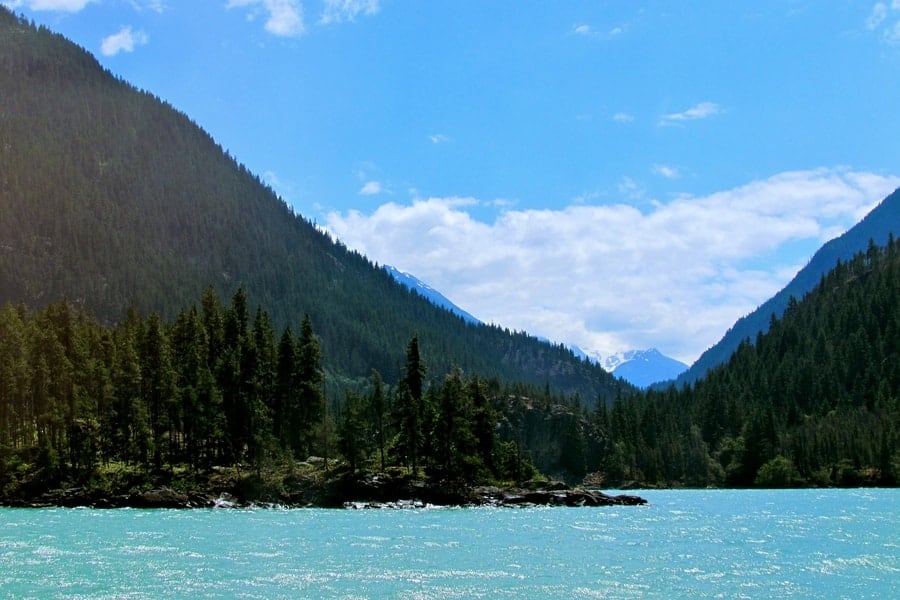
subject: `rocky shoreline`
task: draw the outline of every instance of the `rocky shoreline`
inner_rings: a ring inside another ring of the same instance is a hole
[[[638,496],[630,495],[609,495],[599,491],[576,488],[550,491],[546,490],[526,490],[515,488],[480,487],[473,489],[471,501],[460,506],[528,507],[545,506],[585,507],[622,506],[634,506],[647,504],[646,500]],[[401,500],[388,502],[374,501],[349,501],[344,503],[344,508],[353,509],[392,509],[423,508],[430,505],[418,500]]]
[[[105,495],[78,487],[45,492],[34,498],[8,498],[0,502],[3,506],[29,508],[69,507],[163,509],[277,507],[284,508],[312,507],[358,509],[398,509],[434,506],[479,506],[512,507],[556,506],[575,507],[632,506],[647,504],[646,500],[636,495],[609,495],[597,490],[571,488],[560,482],[527,482],[520,487],[477,486],[463,488],[432,484],[413,479],[393,479],[370,474],[364,477],[336,479],[276,497],[251,498],[238,496],[226,491],[202,491],[180,492],[164,486],[137,493]]]

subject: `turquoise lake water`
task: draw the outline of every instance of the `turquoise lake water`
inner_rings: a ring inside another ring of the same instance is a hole
[[[0,598],[413,598],[900,598],[900,490],[861,490],[725,491],[640,491],[651,504],[645,507],[496,509],[492,508],[359,511],[306,509],[188,510],[0,509]]]

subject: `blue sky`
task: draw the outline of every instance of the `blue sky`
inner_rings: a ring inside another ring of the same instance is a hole
[[[821,244],[850,227],[900,182],[900,0],[640,2],[636,1],[184,0],[0,0],[3,4],[88,48],[111,72],[156,95],[191,117],[298,211],[372,259],[415,274],[480,319],[581,347],[597,355],[650,346],[689,364],[735,322],[782,287]]]

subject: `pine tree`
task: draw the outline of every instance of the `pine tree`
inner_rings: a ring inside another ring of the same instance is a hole
[[[386,428],[387,426],[386,421],[387,407],[382,378],[378,371],[373,369],[371,377],[372,379],[372,392],[369,401],[375,440],[378,448],[380,461],[380,469],[383,473],[386,467],[385,462]]]
[[[366,421],[365,405],[359,394],[351,391],[346,391],[342,417],[338,431],[339,441],[339,450],[348,463],[351,473],[355,473],[362,465],[371,448],[371,440]]]
[[[247,383],[244,379],[248,368],[250,357],[244,355],[249,354],[252,341],[249,335],[248,324],[248,310],[246,292],[239,288],[233,295],[231,305],[224,315],[223,322],[223,339],[220,357],[217,361],[219,387],[222,393],[224,415],[227,429],[225,440],[226,459],[230,462],[239,462],[243,460],[248,438],[248,410],[245,402]]]
[[[406,367],[404,376],[399,383],[397,395],[396,417],[398,424],[397,449],[404,462],[414,476],[418,474],[420,455],[424,441],[425,408],[423,394],[424,379],[426,371],[419,353],[418,337],[414,336],[408,343],[406,353]]]
[[[286,327],[281,336],[278,348],[278,359],[276,371],[274,399],[272,409],[272,417],[274,432],[282,447],[292,452],[296,458],[301,451],[300,432],[299,386],[297,369],[298,357],[298,352],[295,340],[290,327]]]
[[[153,467],[158,471],[162,468],[164,445],[169,442],[167,457],[171,460],[171,439],[168,435],[171,421],[171,409],[175,402],[175,375],[171,362],[168,343],[161,319],[154,312],[147,320],[141,341],[140,354],[141,376],[141,392],[147,406],[151,436],[153,460]]]
[[[322,360],[322,354],[319,341],[315,335],[310,317],[307,313],[302,321],[298,349],[297,372],[299,417],[297,426],[300,445],[308,456],[313,454],[314,442],[314,432],[325,417],[325,400],[322,389],[324,374],[321,364]],[[323,448],[327,449],[327,439],[323,443]]]

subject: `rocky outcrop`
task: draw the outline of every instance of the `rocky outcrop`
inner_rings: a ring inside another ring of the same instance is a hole
[[[170,509],[203,508],[232,508],[250,506],[349,508],[421,508],[427,506],[493,506],[504,507],[559,506],[577,507],[626,506],[646,504],[646,499],[630,495],[608,495],[599,491],[568,487],[562,482],[530,481],[516,487],[477,486],[471,487],[427,482],[417,479],[379,474],[367,474],[358,476],[346,475],[314,484],[307,482],[275,499],[209,491],[182,492],[164,486],[137,493],[107,495],[77,487],[50,491],[35,498],[5,499],[3,505],[23,507],[68,507]]]
[[[570,489],[561,489],[526,490],[514,488],[501,489],[495,488],[476,488],[474,492],[479,504],[499,506],[557,506],[578,507],[631,506],[647,504],[646,500],[640,497],[631,495],[608,495],[603,492],[578,488]]]
[[[358,495],[346,498],[343,503],[344,508],[418,508],[429,505],[521,507],[540,506],[594,507],[611,506],[633,506],[646,504],[647,500],[635,495],[609,495],[599,491],[579,488],[568,488],[563,482],[527,482],[520,487],[477,486],[463,491],[452,489],[443,489],[438,485],[426,485],[420,481],[418,486],[393,489],[391,494],[371,493],[379,487],[363,487],[356,490]]]
[[[218,499],[201,492],[181,493],[166,487],[157,488],[134,494],[101,495],[97,492],[75,487],[47,492],[34,499],[12,499],[4,504],[11,506],[34,508],[53,507],[66,507],[70,508],[81,507],[104,508],[172,508],[176,509],[214,507]]]

